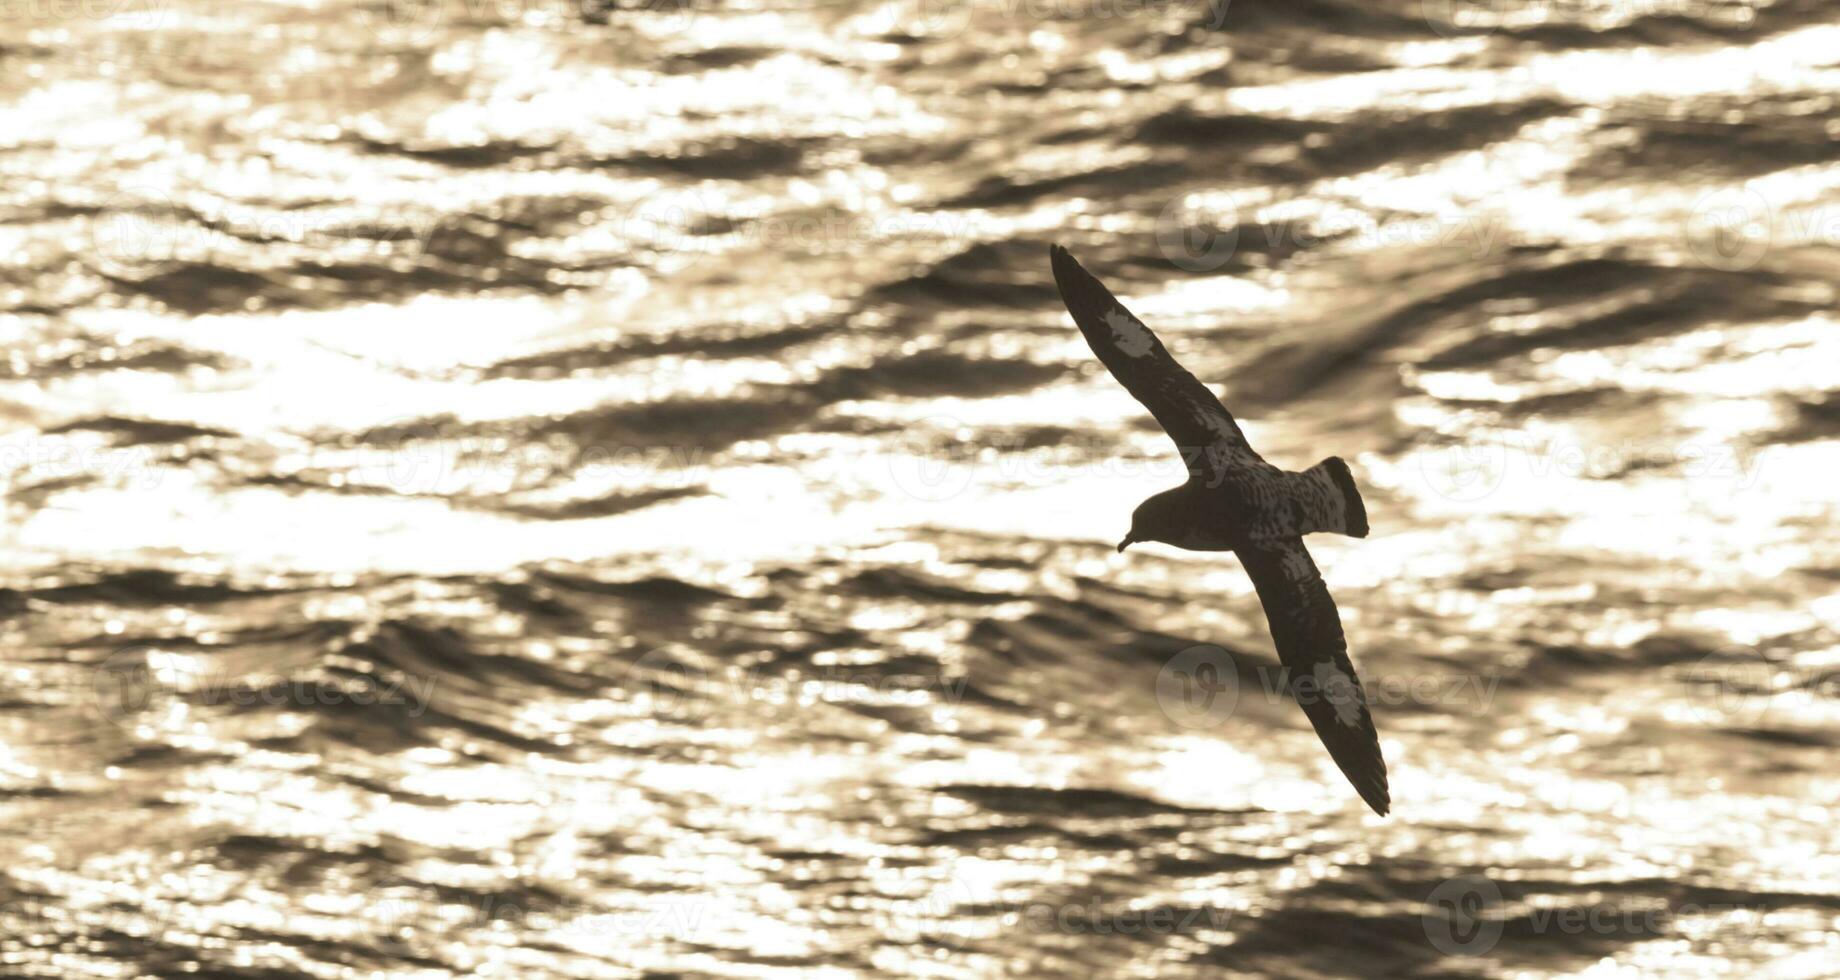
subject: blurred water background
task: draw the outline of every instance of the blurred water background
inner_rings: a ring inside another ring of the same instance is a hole
[[[1625,976],[1819,977],[1840,974],[1836,745],[1840,740],[1840,378],[1835,286],[1840,268],[1840,6],[1822,2],[1347,0],[783,0],[276,2],[12,0],[0,41],[0,413],[0,624],[0,970],[18,976]],[[1370,692],[1392,772],[1394,815],[1368,813],[1270,677],[1275,662],[1256,597],[1231,556],[1113,548],[1137,500],[1182,478],[1164,437],[1090,356],[1053,292],[1045,251],[1064,241],[1223,394],[1265,456],[1294,470],[1339,453],[1366,489],[1371,539],[1312,538]],[[1188,688],[1200,658],[1226,669],[1207,692]]]

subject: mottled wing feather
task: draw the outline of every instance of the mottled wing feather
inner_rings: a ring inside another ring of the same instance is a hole
[[[1364,538],[1370,533],[1366,508],[1345,461],[1331,457],[1303,472],[1287,473],[1253,467],[1234,470],[1227,481],[1240,506],[1241,524],[1247,537],[1255,542],[1281,542],[1307,534],[1329,532]]]
[[[1222,485],[1222,491],[1232,502],[1231,511],[1239,531],[1253,544],[1272,543],[1277,547],[1306,533],[1311,520],[1307,502],[1296,493],[1294,475],[1266,465],[1239,467],[1229,471]]]
[[[1285,474],[1290,504],[1291,518],[1297,535],[1329,531],[1364,536],[1367,530],[1364,507],[1358,515],[1350,512],[1359,499],[1357,491],[1350,500],[1350,493],[1337,484],[1333,471],[1325,464],[1303,472]],[[1346,474],[1346,465],[1338,459],[1334,463]]]
[[[1230,467],[1262,463],[1221,401],[1173,358],[1152,332],[1059,245],[1051,247],[1051,263],[1061,297],[1091,348],[1115,379],[1143,404],[1176,444],[1193,474],[1220,474]]]
[[[1269,542],[1237,550],[1261,600],[1280,659],[1286,668],[1291,693],[1299,702],[1336,763],[1365,800],[1378,814],[1385,815],[1390,806],[1386,767],[1364,692],[1347,653],[1346,641],[1332,597],[1300,538],[1283,542]]]

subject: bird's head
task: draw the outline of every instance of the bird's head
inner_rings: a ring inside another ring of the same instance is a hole
[[[1177,488],[1154,495],[1143,501],[1133,512],[1130,530],[1117,546],[1117,551],[1122,552],[1131,544],[1150,541],[1174,543],[1182,538],[1191,525],[1183,516],[1185,512],[1179,495],[1182,488]]]

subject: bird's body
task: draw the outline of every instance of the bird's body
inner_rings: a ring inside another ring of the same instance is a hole
[[[1175,361],[1154,335],[1062,247],[1051,249],[1053,271],[1063,300],[1093,350],[1110,372],[1151,413],[1176,444],[1191,474],[1184,484],[1149,497],[1133,512],[1131,529],[1117,547],[1120,552],[1134,542],[1155,541],[1192,551],[1234,551],[1245,567],[1266,612],[1289,687],[1340,768],[1375,812],[1385,815],[1390,805],[1385,765],[1363,691],[1348,656],[1338,612],[1302,540],[1303,534],[1325,532],[1365,537],[1369,530],[1364,503],[1346,463],[1332,456],[1301,472],[1287,472],[1269,463],[1252,450],[1229,412],[1207,388]]]
[[[1368,532],[1364,505],[1344,461],[1334,456],[1301,473],[1286,472],[1261,460],[1213,481],[1196,472],[1186,483],[1148,498],[1133,516],[1133,529],[1119,548],[1140,541],[1156,541],[1196,551],[1237,551],[1263,541],[1299,537],[1305,533],[1334,532],[1363,538]]]

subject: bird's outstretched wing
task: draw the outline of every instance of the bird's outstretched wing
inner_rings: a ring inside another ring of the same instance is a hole
[[[1114,377],[1146,408],[1176,444],[1192,474],[1211,472],[1217,476],[1228,467],[1260,464],[1264,461],[1251,449],[1230,413],[1212,393],[1174,359],[1154,334],[1062,247],[1051,247],[1051,262],[1059,293],[1090,347]]]
[[[1237,549],[1260,599],[1293,696],[1297,699],[1336,763],[1368,804],[1383,816],[1391,806],[1385,763],[1363,689],[1347,654],[1345,638],[1332,597],[1299,537]]]

